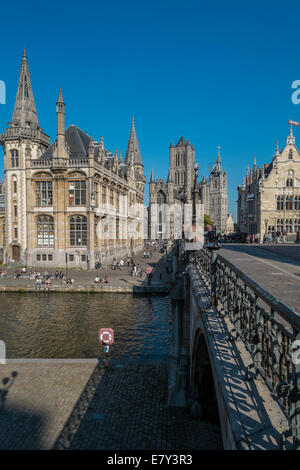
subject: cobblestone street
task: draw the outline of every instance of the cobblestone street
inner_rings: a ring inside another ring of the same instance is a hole
[[[95,360],[79,362],[54,361],[34,362],[16,362],[0,366],[1,389],[0,416],[0,449],[88,449],[117,450],[165,449],[170,450],[222,449],[221,435],[218,427],[198,418],[193,420],[184,410],[167,408],[167,364],[163,362],[141,362],[115,361],[107,370]],[[17,376],[5,385],[2,381],[16,371]]]

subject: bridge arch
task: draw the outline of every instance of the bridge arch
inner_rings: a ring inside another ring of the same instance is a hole
[[[204,333],[199,327],[195,333],[191,359],[192,357],[191,368],[191,383],[192,401],[197,407],[199,410],[199,405],[203,418],[217,425],[220,425],[220,417],[215,382],[208,349]]]

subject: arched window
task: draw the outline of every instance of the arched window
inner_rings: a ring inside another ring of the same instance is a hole
[[[293,187],[294,185],[293,178],[289,178],[291,177],[287,178],[286,182],[286,186],[289,187]]]
[[[70,217],[69,222],[70,220],[70,246],[87,246],[87,219],[85,216],[77,215],[79,216],[74,216]]]
[[[52,247],[54,246],[54,222],[53,217],[47,215],[37,216],[37,243],[39,247],[43,246]]]
[[[13,149],[13,151],[12,149],[10,153],[11,155],[11,167],[18,167],[19,165],[19,156],[18,151],[17,149]]]
[[[289,159],[293,159],[293,151],[291,148],[289,151],[288,157]]]
[[[162,205],[165,204],[166,200],[166,197],[163,191],[159,191],[157,195],[157,201],[158,205]]]

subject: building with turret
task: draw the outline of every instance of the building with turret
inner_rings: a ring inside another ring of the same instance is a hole
[[[284,236],[286,240],[295,241],[297,232],[300,232],[300,154],[296,144],[291,123],[289,134],[286,140],[286,144],[280,152],[278,142],[276,144],[276,150],[271,161],[265,164],[261,167],[257,167],[255,157],[252,169],[248,167],[244,178],[242,184],[238,186],[238,202],[237,200],[238,227],[240,231],[255,237],[261,242],[269,236],[275,238],[275,236]]]
[[[167,181],[165,182],[161,179],[155,179],[153,170],[149,184],[149,224],[150,238],[158,238],[163,237],[164,227],[164,211],[159,209],[165,205],[169,206],[170,210],[168,211],[170,238],[174,237],[174,219],[176,216],[174,208],[177,204],[182,208],[184,204],[193,204],[195,187],[195,171],[197,172],[197,165],[195,161],[195,150],[189,141],[181,137],[175,147],[171,141],[169,149],[169,169]],[[212,167],[207,178],[204,177],[200,182],[196,184],[197,190],[197,202],[203,203],[204,214],[208,214],[214,223],[214,227],[218,230],[224,233],[232,232],[232,218],[228,213],[227,172],[222,170],[220,151],[219,147],[216,161]]]
[[[57,134],[55,141],[50,145],[50,138],[40,127],[32,89],[27,57],[24,49],[21,65],[18,88],[12,118],[8,128],[0,135],[0,142],[4,150],[5,226],[4,258],[6,262],[20,261],[29,266],[68,267],[79,266],[86,269],[94,268],[96,262],[108,263],[113,257],[130,255],[143,247],[142,210],[144,202],[144,183],[143,166],[133,118],[125,161],[117,150],[113,153],[105,148],[103,136],[98,142],[75,125],[65,128],[65,102],[60,88],[56,106]]]

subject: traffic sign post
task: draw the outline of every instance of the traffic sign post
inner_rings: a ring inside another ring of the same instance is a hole
[[[100,344],[104,345],[105,361],[105,367],[108,367],[109,361],[109,355],[108,357],[109,352],[109,348],[114,342],[114,330],[111,328],[103,328],[99,330],[98,335],[98,340]]]

